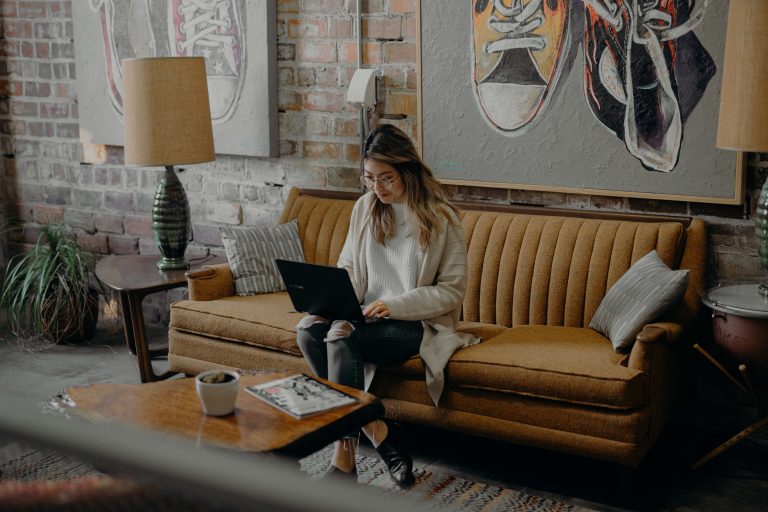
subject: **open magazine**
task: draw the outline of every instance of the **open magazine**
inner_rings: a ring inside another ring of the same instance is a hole
[[[248,386],[244,389],[249,393],[296,418],[302,418],[357,402],[357,399],[333,388],[309,376],[302,374],[298,374],[252,386]]]

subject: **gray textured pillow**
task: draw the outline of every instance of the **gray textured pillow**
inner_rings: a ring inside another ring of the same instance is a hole
[[[251,295],[286,290],[274,260],[277,258],[295,261],[304,261],[303,249],[299,237],[297,220],[267,228],[257,227],[220,227],[220,233],[232,272],[237,295]]]
[[[688,282],[688,270],[671,270],[660,258],[655,250],[638,260],[608,291],[590,322],[590,327],[610,338],[616,352],[627,352],[631,349],[637,335],[646,324],[656,319],[678,303],[686,291]]]

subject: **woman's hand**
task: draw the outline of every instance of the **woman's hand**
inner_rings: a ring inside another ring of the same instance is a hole
[[[383,301],[379,300],[372,303],[367,306],[363,311],[363,315],[367,318],[385,318],[389,317],[391,313],[389,308]]]

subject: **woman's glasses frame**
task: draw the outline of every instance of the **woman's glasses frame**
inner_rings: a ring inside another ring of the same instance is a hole
[[[383,190],[391,190],[395,181],[400,178],[399,176],[389,177],[384,177],[376,179],[363,175],[361,175],[361,181],[366,188],[373,190],[378,182]]]

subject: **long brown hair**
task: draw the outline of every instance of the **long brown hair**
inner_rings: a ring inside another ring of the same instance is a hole
[[[450,223],[452,219],[450,212],[457,213],[455,207],[448,201],[440,184],[435,178],[431,170],[420,158],[411,140],[402,130],[391,124],[382,124],[370,132],[365,142],[362,153],[363,160],[370,159],[391,165],[398,171],[405,188],[406,203],[415,221],[420,247],[424,250],[429,242],[431,233],[439,227],[439,215],[445,216]],[[372,231],[375,240],[382,245],[387,238],[393,237],[395,231],[393,207],[378,200],[373,200],[370,211]]]

